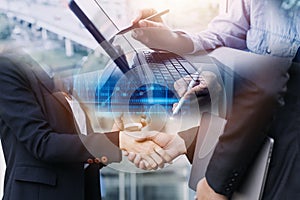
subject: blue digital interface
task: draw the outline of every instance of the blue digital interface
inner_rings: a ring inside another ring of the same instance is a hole
[[[171,112],[174,103],[178,102],[178,99],[174,92],[168,88],[159,84],[154,83],[152,84],[146,84],[136,88],[133,86],[132,88],[128,88],[128,84],[120,84],[115,87],[115,81],[108,81],[100,87],[96,89],[95,99],[96,105],[96,109],[103,112],[122,111],[126,110],[130,112],[145,112],[155,105],[159,105],[164,108],[164,111]],[[124,86],[124,88],[121,87]]]

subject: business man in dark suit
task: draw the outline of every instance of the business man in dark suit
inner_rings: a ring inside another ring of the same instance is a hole
[[[121,159],[121,152],[119,148],[119,131],[102,134],[98,133],[93,133],[87,117],[86,129],[88,134],[86,135],[79,133],[77,124],[70,107],[66,100],[63,89],[58,87],[42,68],[27,56],[21,53],[17,53],[13,50],[0,53],[0,132],[2,145],[6,164],[6,170],[4,184],[4,200],[64,200],[68,199],[77,200],[97,200],[101,199],[99,178],[99,169],[112,162],[119,162]]]

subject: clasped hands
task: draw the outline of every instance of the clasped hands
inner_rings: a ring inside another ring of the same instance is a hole
[[[119,139],[119,146],[125,156],[127,156],[130,161],[135,164],[135,166],[141,169],[148,170],[154,170],[159,168],[163,168],[166,163],[171,163],[173,159],[182,154],[186,153],[186,149],[184,140],[177,134],[169,134],[157,131],[141,130],[138,126],[136,130],[131,129],[127,130],[124,127],[123,121],[121,118],[117,118],[115,125],[120,130]],[[141,123],[143,127],[147,126],[147,124],[143,122],[144,117],[141,117]]]
[[[128,119],[133,116],[127,116],[121,115],[115,119],[114,129],[120,131],[119,141],[120,147],[131,162],[133,162],[138,168],[146,170],[151,170],[159,168],[163,168],[166,163],[170,163],[178,156],[186,153],[185,141],[176,133],[166,133],[155,130],[151,130],[147,129],[147,122],[146,117],[142,115],[133,117],[134,121],[133,126],[128,127]],[[175,82],[174,86],[179,96],[183,96],[185,98],[192,98],[192,94],[196,93],[208,93],[207,87],[214,88],[212,93],[210,89],[209,95],[200,95],[197,102],[200,104],[207,101],[206,98],[212,99],[210,98],[220,92],[220,85],[217,80],[215,75],[211,72],[204,71],[200,73],[199,79],[199,83],[193,87],[190,91],[186,92],[187,86],[186,82],[190,81],[191,77],[186,77]],[[176,106],[174,103],[174,110]],[[171,130],[175,132],[177,130]]]

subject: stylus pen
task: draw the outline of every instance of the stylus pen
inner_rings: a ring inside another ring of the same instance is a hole
[[[165,9],[167,10],[164,10],[160,12],[154,14],[144,19],[140,19],[143,20],[150,20],[150,21],[156,18],[157,17],[159,17],[169,12],[169,9]],[[133,24],[127,28],[124,29],[118,32],[116,35],[123,34],[131,30],[139,27],[138,22],[137,22]]]
[[[186,100],[184,96],[182,96],[179,101],[178,104],[173,111],[172,115],[174,116],[175,114],[176,116],[185,102]],[[199,73],[196,74],[197,76],[191,80],[187,88],[187,89],[186,93],[190,91],[194,86],[195,85],[197,80],[199,76]]]

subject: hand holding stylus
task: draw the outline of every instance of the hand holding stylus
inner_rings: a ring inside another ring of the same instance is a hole
[[[154,21],[154,20],[159,18],[163,15],[169,12],[169,9],[165,9],[167,10],[163,10],[163,11],[152,14],[149,16],[145,18],[140,18],[142,17],[141,14],[138,18],[133,21],[132,25],[118,32],[117,35],[121,34],[125,34],[127,32],[136,28],[137,28],[141,27],[139,25],[139,21],[141,20],[145,20]]]
[[[178,114],[181,108],[186,100],[186,97],[184,96],[182,96],[179,101],[177,105],[174,109],[172,115],[174,115]],[[199,73],[197,72],[195,73],[196,77],[193,77],[188,86],[186,90],[186,93],[188,93],[197,83],[199,77]]]
[[[158,13],[153,9],[144,9],[140,11],[138,16],[134,19],[132,23],[136,24],[137,28],[132,31],[132,37],[140,42],[149,48],[156,50],[158,49],[164,51],[171,52],[176,54],[181,55],[192,52],[194,48],[193,42],[188,35],[182,32],[174,31],[169,28],[163,21],[161,17],[164,14],[168,12],[168,10]]]
[[[213,104],[219,101],[218,100],[222,88],[219,82],[218,81],[217,77],[213,72],[207,71],[202,71],[200,74],[197,72],[190,77],[191,76],[184,78],[180,79],[174,83],[174,87],[176,91],[181,98],[177,104],[174,104],[173,115],[174,115],[178,114],[180,110],[186,101],[191,98],[196,97],[199,105],[212,104]],[[187,87],[186,81],[190,81],[188,86]]]

